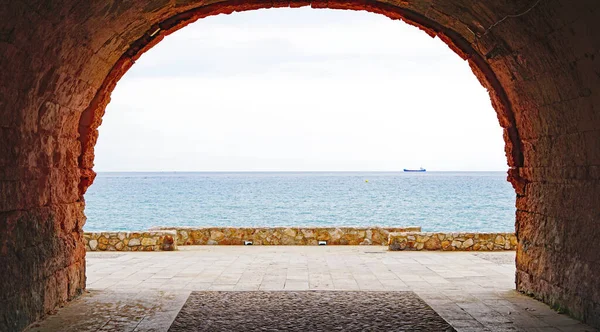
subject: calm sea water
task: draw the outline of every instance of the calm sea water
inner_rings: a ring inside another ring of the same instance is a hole
[[[399,226],[417,225],[428,231],[514,231],[515,195],[503,172],[428,172],[424,173],[342,172],[270,173],[187,173],[175,172],[171,173],[99,173],[94,183],[85,195],[87,222],[83,228],[88,231],[109,230],[142,230],[154,226],[364,226],[370,225]]]

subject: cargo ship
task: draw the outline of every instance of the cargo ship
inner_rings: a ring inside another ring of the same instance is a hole
[[[418,169],[404,169],[404,172],[426,172],[426,169],[421,167]]]

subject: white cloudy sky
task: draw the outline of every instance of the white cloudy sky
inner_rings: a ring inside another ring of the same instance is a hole
[[[205,18],[173,34],[144,55],[117,85],[104,117],[96,150],[96,171],[280,171],[290,170],[391,171],[422,166],[432,170],[503,170],[507,168],[503,148],[502,132],[486,92],[465,63],[443,43],[404,23],[369,13],[302,8],[261,10]]]

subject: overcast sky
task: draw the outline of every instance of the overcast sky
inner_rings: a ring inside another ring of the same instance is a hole
[[[261,10],[205,18],[171,35],[144,55],[118,83],[104,117],[96,150],[95,171],[285,171],[290,170],[393,171],[422,166],[430,170],[507,170],[502,132],[486,91],[479,83],[468,66],[441,41],[401,22],[372,13],[302,8]]]

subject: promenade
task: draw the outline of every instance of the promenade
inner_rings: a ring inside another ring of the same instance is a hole
[[[356,291],[355,296],[360,297],[361,291],[373,297],[374,292],[392,292],[414,292],[458,331],[594,331],[593,329],[551,309],[547,305],[514,291],[515,252],[391,252],[382,246],[185,246],[174,252],[95,252],[87,254],[87,291],[82,296],[39,323],[29,327],[30,331],[167,331],[193,291],[287,291],[292,292],[315,291]]]

